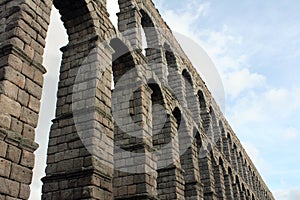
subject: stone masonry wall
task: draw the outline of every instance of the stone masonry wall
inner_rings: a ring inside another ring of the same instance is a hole
[[[48,146],[46,175],[43,179],[42,200],[61,199],[159,199],[214,200],[218,199],[235,200],[273,200],[274,198],[222,113],[205,84],[183,51],[151,0],[119,0],[118,31],[113,27],[106,9],[106,0],[0,0],[0,200],[29,199],[34,161],[34,151],[39,147],[35,142],[35,131],[38,121],[43,84],[43,75],[47,71],[42,65],[45,43],[52,5],[58,9],[69,37],[69,44],[61,49],[63,53],[57,96],[57,106],[55,118],[51,127]],[[147,44],[143,44],[144,36]]]

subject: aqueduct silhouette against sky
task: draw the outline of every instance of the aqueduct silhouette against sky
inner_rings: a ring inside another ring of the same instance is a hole
[[[48,146],[46,175],[43,179],[43,191],[42,199],[211,199],[248,199],[274,199],[264,182],[223,115],[208,89],[183,51],[170,30],[150,0],[119,0],[118,29],[116,31],[109,18],[105,0],[53,0],[8,0],[0,2],[0,45],[0,92],[0,192],[1,199],[29,199],[30,187],[34,162],[34,151],[39,147],[34,141],[39,114],[44,75],[47,71],[42,65],[45,41],[49,23],[52,4],[59,10],[69,38],[69,43],[62,49],[63,55],[58,89],[56,114],[51,129]],[[147,48],[142,54],[142,28],[146,34]],[[110,88],[114,82],[114,89]]]

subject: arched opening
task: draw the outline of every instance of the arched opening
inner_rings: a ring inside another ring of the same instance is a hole
[[[110,46],[113,48],[114,52],[112,56],[112,71],[113,79],[112,84],[112,88],[113,90],[117,84],[120,87],[124,87],[123,83],[125,80],[130,79],[135,71],[131,69],[135,69],[135,64],[132,56],[131,53],[128,48],[120,39],[116,38],[115,38],[110,41]],[[118,83],[118,82],[122,78],[122,82]]]
[[[158,37],[155,26],[151,18],[147,12],[141,9],[140,12],[142,16],[141,21],[142,28],[143,30],[142,37],[144,37],[144,41],[146,38],[146,44],[143,45],[144,47],[152,49],[153,48],[157,48],[159,43]]]
[[[229,166],[227,169],[227,174],[224,173],[225,190],[225,193],[226,199],[233,199],[233,193],[232,184],[233,180],[231,168]],[[224,171],[225,173],[225,168]]]
[[[198,97],[201,114],[203,112],[205,112],[207,111],[206,105],[206,101],[203,93],[200,89],[197,94],[198,94]],[[202,116],[202,120],[204,120],[203,118]]]
[[[243,179],[244,179],[243,163],[243,156],[240,150],[238,152],[237,160],[238,168],[238,172]]]
[[[247,196],[249,200],[251,197],[251,195],[249,189],[247,189]]]
[[[195,122],[199,123],[200,122],[200,118],[199,114],[200,114],[199,110],[199,106],[198,101],[196,97],[196,95],[194,95],[194,86],[193,82],[192,77],[189,72],[185,69],[182,71],[182,75],[184,79],[183,85],[183,89],[185,97],[186,103],[187,103],[187,107],[191,113],[193,118]]]
[[[235,176],[235,184],[234,189],[235,187],[235,193],[234,191],[235,195],[235,199],[239,199],[240,197],[241,188],[241,184],[239,183],[241,183],[239,178],[236,174]]]
[[[204,129],[206,133],[209,129],[210,125],[210,119],[209,114],[207,109],[205,97],[202,91],[200,89],[197,94],[198,98],[199,108],[200,113],[201,125]]]
[[[211,106],[209,109],[210,113],[210,117],[211,121],[209,130],[207,134],[209,138],[211,141],[212,145],[215,145],[218,140],[219,140],[220,136],[220,134],[217,120],[215,112],[213,108]]]
[[[169,114],[168,116],[166,110],[164,103],[163,96],[159,85],[157,84],[152,80],[148,85],[151,88],[152,92],[151,96],[152,108],[152,128],[153,146],[156,150],[160,150],[163,146],[171,142],[171,127]]]
[[[171,67],[176,69],[177,67],[176,62],[176,58],[174,53],[171,48],[169,44],[165,43],[164,46],[165,57],[167,62],[168,67]]]
[[[219,151],[225,153],[224,150],[224,141],[226,137],[225,135],[225,131],[223,123],[220,119],[219,122],[219,128],[220,132],[219,137],[217,141],[217,147]]]
[[[197,149],[196,155],[198,155],[198,162],[199,162],[201,151],[202,145],[202,141],[200,133],[195,129],[194,132],[197,132],[193,135],[195,135],[195,141],[196,151]]]
[[[179,108],[177,106],[173,111],[172,113],[176,120],[177,126],[177,131],[179,129],[181,122],[181,112]]]
[[[184,78],[186,83],[185,86],[186,86],[185,88],[187,92],[187,95],[190,90],[189,89],[193,88],[193,83],[192,78],[189,72],[185,69],[182,71],[182,75]],[[187,97],[189,96],[188,94]]]
[[[232,161],[231,162],[232,157],[231,159],[232,146],[232,142],[231,137],[229,132],[227,132],[226,135],[225,143],[224,148],[225,155],[228,162],[231,163]]]
[[[213,165],[214,181],[216,194],[219,200],[220,199],[225,199],[226,194],[225,185],[225,181],[224,174],[225,176],[224,170],[223,161],[221,157],[217,158],[219,159],[217,160],[213,157],[212,156]]]
[[[165,70],[167,74],[166,73],[168,83],[171,87],[177,83],[178,81],[179,80],[175,77],[178,76],[177,72],[178,68],[176,63],[176,59],[175,55],[170,46],[166,42],[164,45],[164,54],[167,64],[167,69]]]
[[[233,143],[233,146],[231,156],[232,165],[234,169],[238,172],[238,160],[237,155],[238,155],[237,151],[237,147],[235,143]]]

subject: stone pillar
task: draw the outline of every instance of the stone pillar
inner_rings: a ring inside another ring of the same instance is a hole
[[[46,34],[49,25],[52,0],[39,1],[35,0],[29,1],[19,0],[13,1],[1,1],[0,6],[0,108],[0,182],[0,199],[28,199],[30,195],[30,186],[32,179],[32,171],[35,159],[34,152],[39,146],[35,142],[35,132],[38,122],[43,82],[43,75],[46,71],[42,65]]]
[[[184,180],[183,171],[180,164],[179,159],[178,138],[176,118],[171,115],[167,117],[166,122],[162,130],[160,130],[158,134],[154,135],[153,142],[155,150],[156,148],[157,160],[157,168],[158,176],[157,181],[158,199],[184,199]],[[152,116],[157,116],[154,111]],[[155,127],[155,125],[152,126]]]
[[[241,200],[240,192],[238,183],[234,182],[236,183],[233,183],[232,188],[233,186],[233,190],[234,200]]]
[[[174,93],[175,97],[181,105],[186,105],[187,103],[185,98],[184,97],[184,92],[182,87],[183,83],[183,78],[181,74],[179,74],[178,67],[175,63],[174,65],[168,67],[168,84],[172,92]]]
[[[182,120],[178,131],[179,136],[179,140],[180,158],[181,165],[184,171],[185,191],[185,199],[199,199],[199,200],[203,199],[203,196],[202,185],[200,182],[199,157],[197,153],[198,152],[196,147],[195,144],[194,136],[192,136],[192,132],[188,127],[192,126],[189,124],[184,120]]]
[[[225,191],[225,185],[223,171],[222,166],[218,165],[215,165],[214,168],[214,175],[215,185],[215,189],[218,199],[224,199],[226,198]]]
[[[103,41],[104,35],[97,35],[100,33],[106,33],[113,28],[104,7],[91,1],[87,2],[82,0],[78,1],[64,1],[54,0],[54,4],[61,14],[64,24],[69,36],[69,42],[67,46],[62,48],[63,56],[60,72],[60,78],[58,86],[56,115],[51,128],[48,149],[46,176],[42,179],[43,183],[43,194],[42,199],[109,199],[113,199],[112,189],[113,169],[113,142],[114,138],[113,131],[113,120],[111,112],[111,96],[112,58],[113,50],[108,44]],[[91,17],[91,13],[95,16],[99,17],[96,22]],[[93,23],[99,23],[101,22],[101,27]],[[96,30],[100,27],[104,30]]]
[[[150,67],[151,71],[154,72],[154,73],[161,82],[162,84],[166,85],[167,83],[167,64],[165,59],[164,52],[163,48],[160,46],[156,46],[158,47],[151,48],[147,48],[146,51],[146,56],[148,59],[148,67]]]
[[[231,159],[233,168],[238,172],[238,166],[237,155],[237,151],[236,146],[234,146],[231,152],[232,152],[231,155]]]
[[[209,109],[207,108],[203,109],[202,109],[200,114],[201,116],[202,122],[202,126],[205,132],[205,135],[210,136],[210,138],[208,138],[208,141],[212,141],[211,135],[210,131],[211,133],[211,118],[209,113]]]
[[[191,72],[188,72],[185,68],[182,73],[183,82],[182,88],[185,98],[186,105],[184,105],[191,114],[191,115],[196,123],[200,125],[200,121],[199,102],[195,94],[194,93],[194,83],[192,77]]]
[[[122,119],[119,122],[115,121],[115,155],[114,160],[115,164],[114,189],[114,193],[115,199],[136,199],[138,198],[147,200],[150,199],[156,199],[157,194],[156,187],[156,178],[157,178],[155,158],[153,153],[152,130],[152,109],[151,98],[152,90],[146,85],[139,86],[137,90],[135,90],[130,101],[129,107],[125,106],[128,103],[126,98],[122,98],[125,93],[130,92],[130,87],[125,88],[132,80],[124,80],[123,84],[124,88],[116,88],[114,91],[114,96],[121,97],[113,100],[115,109],[114,116]]]
[[[244,163],[243,161],[243,174],[246,184],[250,186],[250,184],[248,174],[248,168],[245,161]]]
[[[142,29],[141,22],[141,15],[138,9],[129,1],[119,1],[120,12],[116,15],[118,15],[118,29],[122,34],[130,43],[133,49],[142,51],[142,40],[141,33]]]
[[[246,192],[244,190],[240,190],[240,199],[242,200],[246,200]]]
[[[223,138],[223,153],[225,154],[226,160],[229,162],[227,163],[231,163],[231,154],[230,150],[231,150],[228,138]]]
[[[233,192],[232,183],[232,176],[229,174],[224,174],[225,191],[226,196],[226,200],[234,200]]]
[[[193,147],[192,147],[188,149],[187,150],[181,157],[182,166],[184,170],[185,188],[185,198],[186,200],[195,199],[202,200],[203,198],[203,183],[202,185],[200,181],[199,168],[195,166],[198,166],[197,159],[193,153]]]
[[[200,161],[200,164],[201,180],[204,185],[204,199],[207,200],[213,200],[217,199],[216,193],[215,190],[215,182],[214,178],[212,161],[209,153],[204,159],[203,157]]]
[[[71,43],[66,47],[62,49],[63,53],[63,58],[60,77],[57,104],[56,117],[51,128],[50,137],[48,147],[48,153],[46,175],[43,179],[43,199],[60,199],[93,198],[97,199],[105,197],[105,199],[113,199],[112,190],[113,162],[113,125],[111,111],[111,69],[112,51],[110,47],[100,48],[96,48],[90,52],[90,46],[97,45],[98,37],[96,37],[92,40],[85,41],[80,44],[76,43],[76,49]],[[76,62],[78,55],[82,55],[81,60]],[[98,55],[102,55],[100,61]]]
[[[238,167],[237,167],[239,175],[241,176],[244,181],[245,179],[243,169],[243,167],[242,158],[240,153],[238,153],[237,158],[237,163]]]

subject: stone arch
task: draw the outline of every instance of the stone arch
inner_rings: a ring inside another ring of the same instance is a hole
[[[207,134],[213,145],[219,140],[220,136],[220,130],[218,124],[217,117],[214,110],[211,105],[211,107],[209,109],[210,113],[210,117],[211,121],[209,130],[208,130]]]
[[[235,181],[233,185],[234,200],[235,199],[241,199],[240,196],[241,187],[239,178],[236,174],[235,176]]]
[[[243,179],[245,180],[244,174],[243,163],[244,159],[243,161],[243,156],[241,151],[239,149],[238,151],[237,158],[238,172]]]
[[[194,128],[194,134],[193,134],[195,138],[195,141],[196,145],[195,145],[197,150],[197,154],[198,156],[201,152],[201,148],[203,148],[203,146],[202,139],[200,134],[196,128]]]
[[[180,108],[176,107],[173,112],[173,116],[178,120],[175,121],[180,122],[178,129],[179,147],[180,161],[183,172],[184,182],[184,198],[194,198],[203,196],[203,192],[199,186],[200,184],[200,175],[198,162],[197,146],[195,141],[194,134],[197,135],[197,129],[193,127],[193,130],[190,130],[188,123],[184,117],[181,113]]]
[[[166,63],[166,74],[168,85],[172,88],[176,88],[177,85],[179,80],[178,79],[178,69],[177,60],[173,50],[172,49],[170,45],[166,42],[165,41],[163,48],[164,55]]]
[[[253,192],[254,190],[255,192],[255,187],[254,174],[252,169],[250,165],[248,166],[249,168],[249,175],[248,173],[249,176],[250,186]]]
[[[179,70],[176,68],[178,67],[177,64],[177,60],[175,55],[170,45],[166,42],[164,44],[164,51],[167,64],[168,67],[171,67],[177,69],[175,70]]]
[[[112,56],[112,70],[114,85],[116,85],[121,78],[126,79],[128,79],[123,76],[130,78],[132,74],[133,75],[135,67],[136,64],[132,55],[127,45],[121,40],[117,38],[113,38],[110,42],[110,46],[113,48],[114,52]],[[124,86],[121,82],[120,85]]]
[[[187,80],[189,84],[193,87],[193,81],[191,76],[189,72],[185,69],[182,71],[182,75],[186,80],[186,82]]]
[[[225,174],[224,172],[224,177],[225,191],[225,195],[227,200],[233,200],[234,196],[233,195],[233,187],[232,187],[234,179],[233,181],[233,178],[232,171],[230,167],[227,168],[227,173]]]
[[[250,190],[248,189],[245,191],[247,192],[246,195],[247,193],[246,197],[248,200],[252,199],[251,198]]]
[[[201,122],[200,127],[202,127],[205,131],[206,133],[209,128],[210,124],[210,118],[209,113],[206,102],[205,96],[203,92],[201,91],[203,90],[200,90],[197,92],[198,100],[200,115]]]
[[[226,194],[225,181],[226,183],[225,176],[226,172],[225,171],[223,159],[220,157],[219,157],[217,163],[215,163],[214,170],[214,176],[215,182],[216,194],[219,200],[220,199],[224,199],[226,198]]]
[[[217,147],[219,151],[223,153],[225,152],[224,150],[224,146],[225,140],[226,138],[224,125],[222,121],[220,119],[218,123],[218,124],[220,132],[219,139],[217,141]]]
[[[149,88],[152,90],[151,98],[152,106],[152,128],[153,148],[155,152],[156,161],[157,165],[157,175],[156,186],[157,190],[158,198],[162,198],[173,199],[171,198],[181,199],[184,192],[183,190],[184,184],[183,179],[183,175],[181,172],[181,166],[179,162],[178,143],[178,133],[176,130],[180,127],[181,116],[180,111],[176,109],[173,112],[175,116],[168,113],[164,100],[163,93],[159,85],[153,80],[149,80],[148,83]],[[166,190],[167,186],[169,188]]]
[[[244,158],[243,167],[244,171],[244,175],[246,183],[249,185],[251,185],[251,182],[249,174],[250,173],[249,168],[249,166],[246,158]]]
[[[145,34],[147,43],[147,48],[158,48],[159,44],[159,40],[157,31],[152,19],[151,18],[149,14],[144,9],[140,9],[141,17],[141,24]]]
[[[204,95],[202,91],[200,89],[197,94],[198,96],[198,98],[200,109],[201,114],[203,112],[207,113],[205,112],[207,112],[206,100]],[[202,117],[202,120],[204,120],[203,118],[205,117]]]
[[[200,124],[200,118],[199,113],[200,115],[198,100],[195,94],[194,93],[194,83],[190,72],[186,69],[185,68],[182,72],[183,82],[183,92],[185,96],[185,102],[187,103],[187,107],[191,113],[194,120],[197,124]]]
[[[170,123],[169,114],[167,114],[166,108],[163,95],[160,86],[152,80],[153,81],[150,80],[147,85],[151,88],[152,92],[151,96],[152,108],[152,130],[153,144],[154,148],[156,148],[160,149],[162,145],[166,145],[166,144],[170,143],[172,135],[171,134],[171,128]],[[167,126],[166,128],[165,125],[169,125],[169,130]],[[168,129],[166,130],[163,129]]]
[[[231,158],[232,164],[234,169],[238,172],[238,160],[237,156],[238,154],[237,150],[237,146],[235,142],[233,142],[232,149]]]
[[[66,182],[78,181],[76,182],[82,182],[81,192],[77,196],[84,196],[83,191],[90,187],[93,188],[91,193],[87,194],[86,198],[95,198],[95,193],[100,191],[104,193],[108,198],[112,198],[113,161],[113,151],[112,128],[107,126],[102,126],[98,116],[105,116],[108,123],[112,124],[111,109],[111,60],[112,49],[108,46],[99,44],[106,38],[114,34],[114,29],[108,18],[108,14],[106,13],[105,2],[97,2],[80,0],[75,2],[71,1],[62,1],[54,0],[53,4],[59,11],[69,38],[69,43],[61,49],[63,53],[63,58],[61,66],[56,114],[51,127],[47,162],[46,175],[43,179],[43,198],[48,199],[59,199],[69,195],[70,191],[76,188],[74,185],[62,186],[61,184],[63,176],[67,175]],[[83,159],[83,155],[90,168],[94,168],[101,163],[107,167],[108,175],[100,175],[95,172],[89,172],[84,169],[84,164],[79,161]],[[83,181],[86,179],[105,178],[105,183],[108,187],[92,181]],[[106,149],[100,157],[106,158],[100,161],[99,156],[100,151],[96,150],[100,146]],[[49,190],[53,184],[60,185],[56,190]],[[67,140],[61,140],[61,138],[69,136]],[[106,101],[101,100],[105,93]],[[98,138],[106,138],[106,142]],[[100,36],[100,32],[105,33]],[[60,145],[60,149],[55,148]]]
[[[175,117],[177,125],[177,129],[179,129],[181,121],[181,112],[179,108],[177,107],[176,106],[173,110],[173,112],[172,112],[174,117]]]

